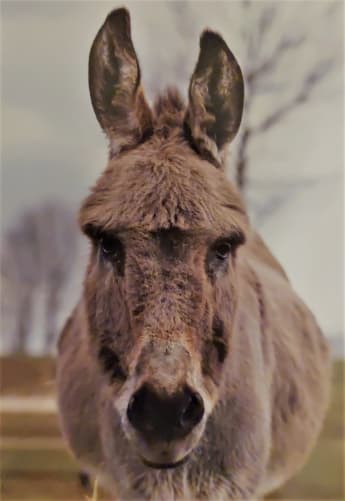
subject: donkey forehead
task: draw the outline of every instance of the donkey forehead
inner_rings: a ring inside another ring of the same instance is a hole
[[[248,222],[243,203],[238,193],[222,172],[206,161],[202,160],[187,147],[182,145],[171,148],[164,144],[157,147],[146,145],[110,161],[107,169],[99,179],[91,193],[82,206],[80,217],[82,227],[92,225],[104,230],[113,231],[127,229],[139,229],[143,231],[157,231],[163,229],[177,228],[183,230],[208,230],[219,233],[246,232]]]

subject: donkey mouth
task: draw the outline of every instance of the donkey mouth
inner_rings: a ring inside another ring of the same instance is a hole
[[[185,457],[178,461],[173,463],[156,463],[149,461],[141,456],[141,459],[144,464],[149,467],[155,469],[172,469],[177,467],[185,463],[190,455],[186,455]]]

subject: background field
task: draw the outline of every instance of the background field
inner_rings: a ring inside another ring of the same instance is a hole
[[[78,467],[65,447],[60,435],[57,416],[52,406],[54,394],[54,362],[52,358],[7,357],[2,359],[1,420],[1,459],[2,481],[1,500],[6,501],[35,501],[86,500],[91,493],[82,488],[78,479]],[[276,499],[315,499],[344,500],[344,361],[334,362],[332,402],[321,437],[308,463],[298,475],[272,497]],[[33,393],[41,398],[40,411],[36,413]],[[11,398],[16,394],[16,399]]]

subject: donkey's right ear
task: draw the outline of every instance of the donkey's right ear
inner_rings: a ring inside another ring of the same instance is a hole
[[[102,128],[106,133],[110,141],[110,152],[112,156],[121,151],[135,146],[152,132],[152,115],[140,84],[141,77],[139,64],[131,38],[130,19],[128,12],[124,7],[113,11],[109,14],[94,40],[89,57],[89,86],[92,104],[98,120]]]

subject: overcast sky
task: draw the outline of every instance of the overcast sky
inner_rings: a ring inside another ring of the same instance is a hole
[[[246,19],[241,2],[191,2],[184,23],[171,8],[171,2],[33,2],[11,1],[2,3],[2,103],[3,107],[2,194],[3,224],[5,228],[13,224],[22,211],[51,199],[62,200],[76,209],[105,165],[106,159],[106,144],[90,105],[87,83],[88,54],[93,38],[111,8],[125,4],[131,12],[133,37],[149,96],[169,83],[178,84],[184,94],[198,53],[198,38],[202,28],[209,27],[221,32],[240,62],[245,60],[243,25],[248,29],[255,20]],[[253,204],[265,209],[265,202],[274,200],[274,195],[283,201],[262,218],[253,215],[266,239],[286,268],[297,290],[314,312],[328,335],[339,335],[343,329],[343,147],[343,68],[341,63],[343,42],[343,12],[340,4],[336,15],[325,14],[325,8],[337,2],[315,1],[279,1],[279,21],[268,32],[267,45],[284,30],[305,35],[308,41],[293,57],[283,59],[277,69],[276,79],[282,89],[278,95],[263,95],[256,105],[254,119],[259,118],[293,91],[303,73],[315,60],[335,56],[339,62],[313,93],[310,102],[289,115],[282,123],[254,143],[250,152],[251,169],[249,197]]]

